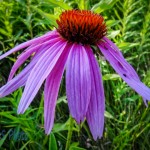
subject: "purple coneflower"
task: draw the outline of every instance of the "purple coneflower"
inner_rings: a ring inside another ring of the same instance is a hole
[[[55,109],[59,88],[64,71],[66,68],[66,90],[68,103],[70,112],[73,118],[79,123],[83,121],[86,118],[90,129],[94,139],[101,138],[103,133],[104,123],[105,99],[101,72],[93,51],[91,45],[97,46],[106,59],[112,66],[115,70],[127,84],[143,97],[144,101],[150,100],[150,89],[141,82],[137,74],[130,64],[127,63],[122,54],[113,42],[110,41],[106,36],[106,26],[103,17],[90,11],[84,10],[69,10],[62,13],[59,20],[57,20],[58,28],[55,30],[49,32],[42,36],[21,44],[12,49],[6,53],[0,56],[1,59],[15,52],[25,48],[25,51],[19,56],[11,70],[7,84],[0,88],[0,97],[3,97],[11,93],[20,87],[25,86],[23,94],[18,107],[18,113],[24,113],[34,98],[44,81],[45,81],[44,96],[44,118],[45,122],[44,125],[46,134],[50,133],[52,129],[54,121]],[[32,57],[31,62],[17,75],[13,78],[16,71],[31,55]],[[97,49],[96,53],[99,53]]]

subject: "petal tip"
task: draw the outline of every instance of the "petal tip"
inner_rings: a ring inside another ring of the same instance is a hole
[[[18,114],[22,114],[20,110],[18,108],[17,113]]]
[[[45,134],[48,135],[50,134],[52,129],[51,128],[47,129],[48,128],[44,127],[45,129]]]
[[[22,109],[19,105],[18,107],[17,114],[23,114],[25,111],[26,110]]]

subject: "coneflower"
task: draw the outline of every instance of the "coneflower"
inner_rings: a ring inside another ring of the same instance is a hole
[[[105,100],[102,77],[98,63],[94,54],[101,52],[115,70],[127,84],[143,97],[144,101],[150,100],[150,89],[141,82],[137,74],[130,64],[127,63],[122,54],[114,43],[109,40],[106,36],[107,29],[103,17],[88,10],[69,10],[62,13],[59,20],[57,20],[58,27],[55,31],[51,31],[40,37],[28,41],[17,46],[4,54],[0,56],[1,59],[13,53],[22,49],[25,49],[23,53],[19,56],[11,70],[7,84],[0,88],[0,97],[3,97],[11,93],[20,87],[25,86],[18,108],[18,113],[24,113],[34,98],[44,81],[45,81],[44,96],[44,125],[46,134],[50,133],[52,129],[54,121],[56,102],[63,73],[66,68],[66,90],[68,103],[70,112],[73,118],[79,123],[83,121],[86,118],[90,129],[94,139],[101,138],[103,134],[104,122]],[[29,64],[17,75],[13,79],[13,77],[17,70],[32,54],[32,58]],[[93,52],[91,45],[98,46],[99,50]]]

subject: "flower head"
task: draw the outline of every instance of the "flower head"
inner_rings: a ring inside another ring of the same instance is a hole
[[[4,54],[0,56],[0,60],[14,52],[24,49],[26,49],[17,59],[11,70],[8,81],[4,86],[0,88],[0,97],[3,97],[11,93],[20,87],[25,86],[18,108],[18,113],[24,113],[34,98],[41,86],[45,80],[44,97],[44,118],[45,122],[44,125],[46,134],[50,133],[53,126],[56,102],[60,85],[64,70],[66,69],[66,90],[68,103],[70,112],[74,119],[79,123],[86,118],[90,129],[94,139],[102,137],[104,125],[104,121],[105,101],[102,77],[99,66],[93,51],[91,45],[97,46],[101,52],[115,70],[127,84],[143,97],[144,101],[150,100],[150,89],[141,82],[137,74],[131,65],[127,63],[122,54],[114,43],[109,40],[106,36],[106,26],[103,17],[90,11],[84,10],[69,10],[62,13],[59,20],[57,20],[58,26],[57,30],[51,31],[40,37],[28,41],[17,46]],[[14,78],[16,71],[31,55],[32,57],[30,63],[17,75]]]
[[[60,16],[60,20],[57,20],[58,28],[57,30],[63,38],[67,40],[67,41],[74,42],[91,45],[91,44],[95,44],[106,35],[106,26],[103,17],[97,14],[92,13],[91,11],[83,10],[69,10],[71,11],[66,11],[61,14]]]

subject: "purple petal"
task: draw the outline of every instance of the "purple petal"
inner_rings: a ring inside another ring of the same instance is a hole
[[[67,46],[62,53],[57,63],[52,71],[48,77],[47,77],[45,85],[44,94],[44,121],[45,121],[44,125],[45,129],[45,133],[48,134],[50,133],[53,126],[54,120],[55,110],[56,102],[58,94],[59,88],[61,81],[62,76],[64,71],[65,66],[68,55],[69,54],[70,46]]]
[[[31,71],[31,70],[34,66],[40,57],[42,53],[40,52],[38,52],[29,64],[29,65],[26,66],[16,77],[11,80],[7,82],[7,84],[0,88],[0,97],[3,97],[11,93],[16,90],[20,87],[25,85],[25,81],[26,82],[29,75]]]
[[[102,75],[101,75],[99,66],[92,52],[92,49],[89,47],[87,47],[87,51],[90,63],[91,73],[91,80],[92,78],[91,87],[92,87],[91,92],[91,97],[87,112],[87,121],[94,139],[96,140],[98,137],[101,138],[103,134],[104,124],[104,120],[105,102],[104,90],[103,86]]]
[[[108,43],[111,48],[116,52],[116,54],[121,56],[122,58],[123,56],[121,52],[115,44],[110,40],[106,37],[103,37],[103,40]]]
[[[49,39],[49,38],[57,36],[57,32],[55,31],[51,31],[42,36],[28,41],[21,44],[15,47],[4,54],[0,56],[0,60],[15,52],[16,52],[33,44],[37,44],[41,42]]]
[[[25,89],[19,104],[18,109],[18,113],[24,113],[24,112],[30,104],[34,98],[42,84],[52,70],[55,65],[57,62],[60,56],[66,45],[66,42],[62,41],[55,43],[52,47],[43,54],[32,70],[30,74],[26,83]]]
[[[75,118],[78,123],[83,120],[86,115],[87,110],[91,94],[91,82],[90,69],[88,57],[84,47],[79,44],[74,44],[74,46],[71,51],[67,62],[66,75],[66,89],[68,101],[69,108],[72,116]]]
[[[145,101],[148,100],[150,100],[150,89],[141,82],[137,74],[131,65],[128,63],[127,62],[121,54],[121,51],[119,55],[118,54],[119,49],[113,46],[113,43],[110,47],[110,41],[108,44],[108,38],[107,41],[101,41],[98,45],[98,46],[101,50],[102,53],[112,66],[115,70],[129,86],[132,88],[143,97]]]
[[[53,42],[57,42],[61,39],[57,37],[58,38],[52,38],[52,39],[45,42],[41,43],[37,45],[32,45],[24,52],[19,56],[12,68],[9,76],[8,81],[12,79],[18,68],[28,59],[31,55],[32,54],[35,52],[40,51],[45,51],[49,49]]]
[[[107,38],[105,37],[103,38],[107,44],[110,51],[115,58],[119,61],[121,60],[119,59],[123,60],[121,59],[125,60],[121,62],[123,63],[119,65],[121,66],[121,65],[125,66],[125,68],[131,69],[127,71],[131,71],[128,73],[130,73],[130,77],[131,75],[134,79],[139,81],[140,80],[139,77],[136,72],[133,68],[124,58],[121,52],[120,50],[119,52],[119,50],[115,44]]]

